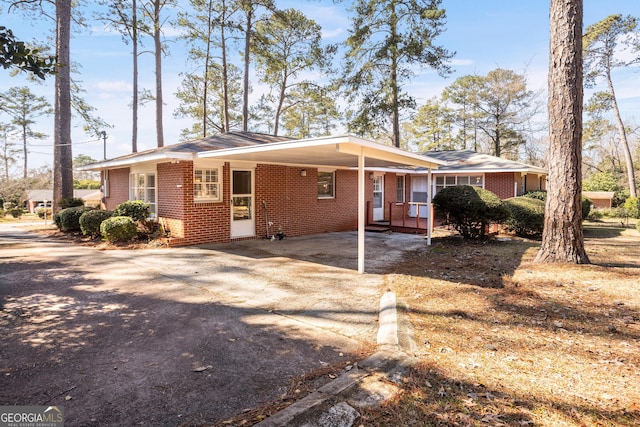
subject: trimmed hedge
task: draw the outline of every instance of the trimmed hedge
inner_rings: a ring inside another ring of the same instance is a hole
[[[75,231],[81,231],[79,220],[83,213],[87,211],[93,209],[88,207],[80,206],[64,209],[60,211],[54,215],[54,222],[59,229],[64,232]]]
[[[583,196],[582,199],[582,207],[581,205],[582,211],[582,217],[583,221],[587,219],[590,213],[591,209],[592,201],[589,199]]]
[[[546,190],[534,190],[536,191],[531,191],[524,194],[523,197],[525,197],[539,200],[546,201],[547,194]]]
[[[79,219],[80,228],[83,234],[93,237],[99,236],[101,234],[100,230],[100,226],[103,221],[113,216],[113,212],[106,210],[92,210],[84,212]]]
[[[640,200],[636,197],[628,197],[624,204],[624,208],[626,211],[629,217],[636,218],[640,218]]]
[[[505,227],[519,236],[525,237],[541,235],[544,227],[545,201],[536,198],[526,197],[514,197],[503,201],[503,202],[511,214],[504,223]]]
[[[61,209],[65,209],[73,207],[79,207],[84,206],[84,200],[81,198],[69,197],[71,198],[64,198],[60,200],[59,204]]]
[[[487,226],[491,223],[501,223],[508,218],[509,213],[499,197],[490,191],[477,187],[466,185],[460,185],[442,188],[432,200],[436,209],[445,216],[446,222],[450,224],[466,239],[484,239]]]
[[[131,240],[137,236],[137,228],[136,224],[132,218],[128,216],[113,216],[106,219],[100,224],[100,232],[103,238],[109,242],[126,241]]]
[[[25,212],[22,208],[18,207],[13,207],[6,210],[6,214],[8,214],[12,216],[14,218],[20,218]]]
[[[113,216],[127,216],[131,218],[136,222],[142,222],[146,220],[151,214],[150,207],[150,203],[139,200],[134,201],[127,201],[117,205],[114,211]]]

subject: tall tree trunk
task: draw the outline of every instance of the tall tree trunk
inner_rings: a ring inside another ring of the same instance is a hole
[[[163,105],[162,82],[162,54],[161,31],[160,13],[162,6],[162,0],[154,0],[154,13],[153,24],[154,26],[153,33],[155,60],[155,72],[156,94],[156,122],[157,144],[158,147],[164,147],[163,118]]]
[[[612,102],[615,117],[619,135],[622,143],[622,148],[625,160],[630,193],[630,197],[637,197],[637,193],[633,160],[631,153],[625,128],[622,121],[610,73],[607,73],[607,80]]]
[[[207,34],[205,58],[204,76],[203,81],[202,120],[202,137],[206,139],[208,130],[207,128],[208,102],[209,95],[208,91],[209,87],[209,80],[211,53],[211,41],[213,30],[213,1],[209,1],[207,12]]]
[[[132,153],[137,153],[138,122],[139,89],[138,86],[138,43],[137,0],[132,0],[132,29],[133,59],[133,91],[132,114]]]
[[[23,125],[23,129],[22,133],[23,137],[23,154],[24,158],[23,167],[23,178],[25,179],[27,178],[28,164],[28,158],[27,137],[27,130],[26,125]]]
[[[286,88],[287,82],[286,77],[280,85],[280,93],[279,98],[274,117],[274,124],[273,135],[278,137],[279,127],[279,123],[283,105],[286,94]]]
[[[54,133],[54,165],[53,188],[53,210],[58,211],[60,202],[64,198],[73,198],[73,182],[71,133],[70,48],[71,0],[56,0],[56,49],[57,63],[55,79]]]
[[[549,97],[548,103],[550,135],[549,152],[549,171],[544,228],[541,247],[535,259],[536,262],[566,262],[582,264],[589,262],[584,246],[581,203],[582,183],[581,169],[582,157],[582,117],[583,97],[582,30],[583,4],[582,0],[551,0],[550,13],[550,24],[551,31],[548,87]]]
[[[399,101],[398,96],[399,92],[398,81],[398,69],[397,46],[398,41],[397,28],[397,17],[395,7],[395,1],[392,1],[390,5],[391,9],[391,23],[390,21],[391,40],[392,40],[390,49],[391,51],[391,73],[390,78],[392,102],[392,133],[393,143],[395,147],[400,147],[400,134],[399,111]]]
[[[224,127],[223,132],[228,132],[230,127],[229,110],[229,92],[228,71],[225,28],[226,22],[226,2],[223,0],[222,5],[223,11],[222,11],[221,30],[221,51],[222,61],[223,107],[223,125]]]
[[[249,103],[249,79],[250,57],[251,37],[251,33],[253,14],[253,9],[251,5],[249,5],[246,14],[245,40],[244,53],[244,65],[243,88],[242,124],[242,130],[246,132],[248,129]]]

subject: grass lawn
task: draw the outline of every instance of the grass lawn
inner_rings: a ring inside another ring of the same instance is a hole
[[[640,425],[640,233],[636,230],[586,223],[585,228],[586,246],[592,265],[546,264],[532,263],[540,242],[518,239],[493,241],[488,243],[467,243],[455,238],[438,239],[432,247],[407,259],[386,277],[388,287],[397,292],[401,312],[412,323],[415,343],[414,353],[421,360],[405,379],[404,392],[381,409],[362,413],[361,425],[426,426],[636,426]]]

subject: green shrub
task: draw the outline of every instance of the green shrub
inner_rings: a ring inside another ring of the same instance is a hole
[[[0,218],[4,218],[6,215],[6,213],[4,209],[2,208],[0,208]]]
[[[502,223],[510,214],[500,199],[493,192],[476,187],[465,185],[446,187],[438,192],[432,201],[436,209],[445,216],[446,222],[450,224],[466,239],[484,239],[487,226],[491,223]]]
[[[524,194],[523,196],[529,198],[537,199],[539,200],[546,201],[547,195],[547,194],[546,190],[534,190],[536,191],[531,191]]]
[[[24,210],[22,208],[18,207],[13,207],[6,210],[6,213],[10,215],[14,218],[19,218],[24,214]]]
[[[127,201],[117,205],[114,211],[114,216],[127,216],[131,218],[136,222],[142,222],[146,220],[151,215],[150,208],[150,203],[139,200],[135,201]]]
[[[636,197],[628,197],[624,204],[624,208],[628,216],[634,218],[640,218],[640,200]]]
[[[79,207],[84,206],[84,200],[81,198],[69,197],[71,198],[65,198],[61,199],[59,205],[61,209],[65,209],[73,207]]]
[[[582,216],[583,220],[587,218],[588,218],[589,214],[591,210],[592,202],[591,200],[583,196],[582,199]]]
[[[52,209],[50,208],[39,208],[34,212],[37,214],[39,218],[44,218],[46,212],[46,216],[49,220],[52,216]]]
[[[100,232],[104,239],[110,242],[123,241],[128,241],[137,236],[137,228],[136,224],[132,218],[128,216],[113,216],[106,219],[100,224]]]
[[[59,220],[56,220],[54,215],[54,221],[56,225],[60,230],[65,232],[74,231],[81,231],[79,220],[83,213],[91,209],[83,206],[77,206],[64,209],[58,212]]]
[[[85,211],[80,217],[79,220],[80,228],[83,234],[93,237],[99,236],[101,234],[100,227],[101,223],[105,220],[109,218],[113,215],[113,211],[103,210],[94,210]]]
[[[589,213],[588,219],[595,222],[600,221],[601,221],[605,214],[602,209],[596,209],[598,210],[594,210]]]
[[[504,224],[508,230],[514,232],[516,235],[525,237],[541,235],[544,227],[545,202],[537,198],[525,197],[515,197],[503,201],[510,214]]]

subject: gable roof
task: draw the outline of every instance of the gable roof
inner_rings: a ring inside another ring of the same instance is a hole
[[[585,197],[592,199],[601,199],[612,200],[615,196],[615,192],[599,191],[583,191],[582,194]]]
[[[475,173],[500,172],[526,172],[540,174],[547,174],[548,172],[543,168],[482,153],[480,153],[470,150],[448,150],[444,151],[432,151],[422,152],[426,156],[446,162],[444,166],[439,167],[436,173]]]
[[[313,167],[357,168],[359,155],[364,156],[365,167],[376,167],[435,168],[444,163],[428,156],[410,152],[351,135],[330,136],[306,139],[296,139],[245,132],[230,132],[201,139],[149,150],[95,163],[78,168],[80,170],[99,170],[122,167],[144,162],[176,160],[191,160],[207,158],[214,158],[227,161],[243,161]]]
[[[247,147],[291,140],[290,138],[250,132],[234,131],[221,134],[214,135],[204,138],[169,145],[159,148],[154,148],[140,152],[130,154],[84,166],[77,169],[82,170],[97,170],[129,165],[148,161],[169,160],[175,159],[190,160],[196,157],[197,153],[240,147]]]

